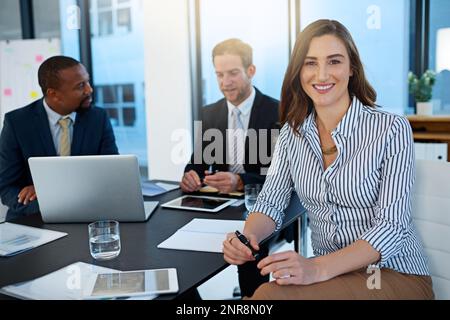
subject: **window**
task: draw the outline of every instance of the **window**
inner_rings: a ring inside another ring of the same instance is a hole
[[[132,32],[132,7],[136,2],[136,0],[92,0],[91,4],[92,26],[94,34],[100,37],[115,35],[119,34],[122,35]]]
[[[433,89],[433,114],[450,114],[450,89],[449,91],[450,83],[450,21],[448,18],[450,15],[450,2],[446,0],[430,0],[430,7],[429,60],[429,69],[435,70],[437,73],[436,83]]]
[[[121,32],[131,32],[131,12],[130,8],[125,8],[127,9],[119,9],[117,12],[117,21],[118,27],[120,30],[124,30]]]
[[[127,127],[131,127],[135,126],[136,120],[136,115],[134,95],[134,84],[129,84],[125,85],[114,85],[96,86],[96,105],[105,108],[110,118],[112,125],[116,127],[120,126]]]
[[[60,14],[49,14],[49,12],[59,13],[60,9],[60,5],[59,1],[51,0],[40,0],[36,1],[33,1],[33,10],[35,25],[35,38],[57,38],[61,37],[60,24]]]
[[[103,36],[110,35],[113,33],[113,22],[112,11],[108,11],[104,12],[99,12],[98,17],[98,32],[99,36]]]
[[[1,5],[0,16],[0,40],[9,40],[20,39],[22,38],[21,21],[20,17],[19,0],[3,0]]]
[[[310,23],[318,19],[328,18],[337,20],[346,26],[349,30],[358,48],[365,68],[366,76],[377,92],[377,104],[381,105],[384,110],[401,114],[408,108],[407,76],[409,69],[409,0],[361,0],[357,1],[351,0],[324,0],[319,2],[312,0],[302,0],[300,10],[300,22],[302,30]]]
[[[79,60],[80,58],[78,25],[79,11],[68,10],[76,5],[77,0],[34,0],[32,3],[35,38],[40,39],[40,38],[44,39],[57,38],[61,40],[61,53]],[[48,13],[52,11],[52,15]]]
[[[142,175],[147,178],[147,135],[144,78],[144,52],[143,5],[141,0],[91,0],[90,4],[92,35],[91,39],[93,76],[96,105],[105,108],[110,118],[112,123],[117,145],[121,154],[134,154],[138,157]]]
[[[212,50],[216,44],[229,38],[238,38],[252,46],[253,50],[253,61],[256,67],[257,71],[252,83],[264,93],[277,99],[280,99],[281,87],[289,57],[289,18],[288,1],[272,0],[207,0],[200,1],[201,49],[203,105],[214,102],[223,97],[218,87],[211,56]]]

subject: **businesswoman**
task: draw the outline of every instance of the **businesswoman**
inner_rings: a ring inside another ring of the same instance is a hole
[[[430,299],[434,297],[431,280],[422,246],[411,220],[411,191],[414,180],[414,155],[411,129],[406,118],[379,110],[375,105],[376,93],[366,79],[357,48],[347,29],[337,21],[320,20],[311,24],[299,35],[284,79],[281,103],[281,117],[283,123],[272,164],[262,191],[245,224],[244,233],[254,248],[259,250],[258,243],[280,228],[292,190],[296,191],[308,213],[315,257],[307,259],[292,251],[273,254],[260,261],[258,267],[263,275],[271,273],[275,281],[260,285],[252,299]],[[231,264],[239,265],[254,259],[250,251],[230,232],[223,244],[224,259]]]

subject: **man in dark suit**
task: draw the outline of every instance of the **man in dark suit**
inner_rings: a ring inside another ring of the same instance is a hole
[[[45,97],[34,102],[29,105],[6,114],[0,140],[0,196],[3,204],[9,207],[7,218],[9,220],[22,215],[27,215],[40,212],[28,163],[30,157],[58,156],[101,155],[118,154],[113,131],[107,115],[103,109],[91,107],[93,90],[89,83],[90,79],[85,67],[76,60],[62,56],[56,56],[45,61],[40,67],[38,73],[39,84]]]
[[[180,186],[184,192],[195,192],[202,188],[203,183],[224,193],[236,191],[243,191],[246,184],[257,183],[264,184],[266,172],[269,166],[273,148],[279,129],[279,101],[263,94],[257,89],[252,86],[252,79],[257,69],[252,62],[252,47],[238,39],[229,39],[218,44],[213,50],[212,56],[218,83],[224,98],[203,108],[202,115],[201,142],[196,140],[194,153],[186,167]],[[241,296],[251,296],[256,288],[261,284],[269,280],[268,276],[264,277],[260,275],[255,262],[249,262],[238,267]],[[262,246],[260,251],[263,256],[268,254],[268,246]],[[208,131],[214,136],[209,142]]]
[[[225,98],[202,108],[202,120],[201,141],[196,141],[194,154],[185,168],[185,172],[180,185],[183,191],[188,192],[198,191],[202,186],[202,178],[206,185],[213,187],[224,193],[235,191],[243,191],[244,185],[252,183],[265,183],[265,174],[270,164],[271,153],[279,128],[278,115],[279,101],[261,93],[258,89],[254,88],[251,82],[256,70],[252,62],[252,50],[249,45],[237,39],[230,39],[218,44],[213,51],[213,60],[219,87]],[[214,128],[218,136],[213,137],[212,142],[205,141],[206,133]],[[239,134],[233,135],[233,130],[239,131],[240,128],[244,134],[241,142]],[[234,147],[241,148],[239,160],[234,153]],[[233,124],[238,122],[242,125],[237,129]],[[232,110],[239,110],[239,115],[235,116]],[[211,174],[210,169],[217,173]],[[211,148],[214,144],[218,148]],[[265,144],[264,148],[260,147]]]

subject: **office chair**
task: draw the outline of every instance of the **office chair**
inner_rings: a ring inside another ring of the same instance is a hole
[[[422,160],[416,160],[416,179],[412,202],[412,214],[414,223],[423,243],[428,260],[433,282],[433,287],[436,299],[450,299],[450,163],[446,162]]]

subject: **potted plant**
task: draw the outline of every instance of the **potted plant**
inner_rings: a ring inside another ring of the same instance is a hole
[[[419,79],[411,70],[408,75],[409,92],[412,94],[416,102],[416,113],[419,115],[432,115],[432,105],[431,101],[432,95],[432,88],[435,82],[436,75],[432,70],[426,70]]]

